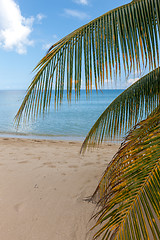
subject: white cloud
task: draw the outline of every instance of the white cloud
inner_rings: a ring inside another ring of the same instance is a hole
[[[84,5],[88,5],[88,0],[73,0],[74,2],[80,4]]]
[[[45,43],[46,44],[43,44],[42,48],[43,50],[47,50],[54,44],[52,43]]]
[[[20,54],[24,54],[27,50],[27,46],[29,46],[33,45],[33,41],[29,39],[29,35],[31,34],[32,30],[32,26],[34,21],[34,17],[26,18],[21,15],[21,12],[19,6],[13,1],[15,0],[0,0],[0,47],[6,50],[14,50]]]
[[[86,13],[81,11],[69,9],[64,9],[65,15],[68,16],[74,17],[79,19],[82,20],[90,18],[89,17]]]
[[[52,36],[54,40],[57,40],[58,38],[59,37],[55,34],[52,35],[54,36]]]
[[[43,44],[42,48],[43,50],[47,50],[55,43],[59,40],[58,36],[55,34],[52,36],[53,40],[54,41],[47,43]]]
[[[39,13],[40,14],[37,14],[36,18],[39,24],[40,22],[41,24],[42,19],[46,18],[47,17],[43,14]]]

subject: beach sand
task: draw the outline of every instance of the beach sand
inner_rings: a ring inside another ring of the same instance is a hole
[[[93,214],[96,206],[83,200],[93,193],[108,163],[116,152],[119,145],[115,144],[106,144],[95,150],[87,152],[83,155],[79,154],[81,142],[25,139],[11,138],[0,138],[0,240],[84,240],[90,238],[89,230],[93,223],[89,221]]]

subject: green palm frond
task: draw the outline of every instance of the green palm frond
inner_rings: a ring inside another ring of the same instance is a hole
[[[82,146],[81,151],[85,151],[88,146],[93,146],[96,144],[100,144],[103,140],[116,138],[115,136],[119,137],[123,135],[132,127],[138,122],[147,117],[159,104],[160,98],[159,100],[160,94],[160,71],[158,67],[157,69],[151,72],[137,81],[128,88],[113,101],[106,109],[98,119],[93,126],[86,137],[84,141]]]
[[[147,65],[151,70],[159,66],[159,53],[158,49],[159,45],[160,29],[160,0],[137,0],[108,12],[76,30],[65,37],[52,46],[47,54],[39,63],[35,69],[36,74],[32,82],[29,87],[23,102],[16,116],[17,124],[24,115],[25,120],[31,117],[36,118],[40,113],[48,110],[51,101],[52,89],[55,88],[55,103],[61,101],[63,97],[64,84],[66,76],[67,94],[68,100],[71,100],[72,89],[75,88],[75,95],[78,99],[80,93],[82,77],[82,66],[84,63],[85,69],[85,76],[86,94],[92,89],[93,82],[97,88],[103,86],[105,79],[109,79],[118,78],[125,70],[126,77],[131,71],[140,73]]]
[[[160,181],[159,183],[160,175],[160,107],[158,107],[147,119],[137,124],[134,128],[128,135],[106,170],[94,194],[90,200],[101,199],[97,202],[101,206],[101,210],[95,215],[98,219],[95,227],[99,226],[100,230],[94,235],[94,238],[107,239],[133,239],[137,240],[142,239],[160,239]]]

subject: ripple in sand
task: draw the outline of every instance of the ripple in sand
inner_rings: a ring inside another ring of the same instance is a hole
[[[84,164],[83,165],[83,166],[87,166],[94,165],[94,162],[88,162]]]
[[[76,165],[70,165],[67,167],[72,168],[78,168],[78,166]]]
[[[47,162],[43,163],[43,165],[51,168],[56,168],[56,165],[53,165],[52,162]]]
[[[28,161],[21,161],[17,163],[21,164],[25,164],[30,162]]]

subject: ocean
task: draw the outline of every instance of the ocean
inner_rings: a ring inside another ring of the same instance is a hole
[[[64,98],[62,104],[58,109],[58,111],[54,109],[54,101],[51,105],[49,113],[48,113],[34,121],[24,125],[21,124],[17,130],[14,124],[14,118],[20,106],[25,95],[26,91],[18,90],[0,90],[0,137],[12,137],[33,138],[50,139],[73,140],[83,140],[97,119],[103,112],[107,107],[119,94],[123,92],[122,88],[114,90],[105,90],[96,92],[96,90],[93,90],[91,95],[86,98],[85,90],[81,90],[81,95],[79,100],[75,102],[74,96],[70,105],[68,102],[66,96],[66,90],[64,93]]]

